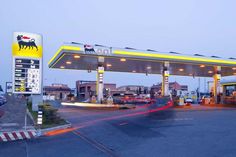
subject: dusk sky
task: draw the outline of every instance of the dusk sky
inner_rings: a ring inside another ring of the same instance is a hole
[[[75,87],[75,80],[96,80],[96,73],[87,73],[87,71],[59,70],[49,69],[47,63],[61,45],[65,42],[69,42],[73,41],[82,43],[97,44],[119,47],[133,47],[139,49],[153,49],[165,52],[173,51],[188,54],[192,54],[197,53],[211,56],[215,55],[227,58],[230,57],[235,57],[236,47],[236,0],[230,0],[167,0],[163,1],[157,0],[147,0],[143,1],[131,0],[120,0],[116,1],[108,0],[101,0],[97,1],[93,0],[27,0],[3,0],[0,6],[0,21],[1,25],[0,34],[0,85],[4,86],[6,81],[12,81],[12,59],[11,46],[14,31],[38,33],[43,35],[44,53],[43,60],[44,58],[44,81],[46,85],[53,83],[63,83],[67,84],[71,87]],[[160,75],[154,75],[119,73],[105,73],[105,82],[114,83],[118,85],[136,84],[149,86],[162,80]],[[171,76],[170,81],[177,81],[183,84],[189,85],[192,90],[197,88],[198,79]]]

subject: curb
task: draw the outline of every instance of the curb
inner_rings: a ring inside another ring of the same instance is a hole
[[[45,136],[48,132],[60,130],[70,128],[72,127],[71,124],[65,124],[67,125],[63,125],[55,127],[45,129],[33,130],[22,130],[7,132],[0,132],[0,143],[2,142],[6,142],[20,140],[31,139],[42,136]]]
[[[236,110],[236,108],[226,108],[218,107],[212,108],[214,107],[210,108],[212,107],[206,108],[201,108],[187,107],[174,107],[173,109],[176,111],[180,111],[178,112],[185,111],[218,111],[227,110],[225,111],[230,110]]]
[[[39,129],[37,133],[38,136],[44,136],[49,132],[59,130],[70,128],[72,127],[71,123],[68,124],[59,126],[50,128],[43,129]]]
[[[203,105],[201,106],[211,107],[215,107],[228,108],[236,108],[236,105],[228,104],[205,104],[207,105]]]
[[[3,132],[0,132],[0,142],[16,141],[17,140],[30,139],[35,138],[37,135],[37,131],[35,130],[22,130],[20,131]]]

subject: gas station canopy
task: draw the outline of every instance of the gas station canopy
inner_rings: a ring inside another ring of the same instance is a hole
[[[151,74],[162,74],[164,62],[169,62],[169,71],[170,75],[193,76],[207,77],[211,77],[214,75],[216,66],[221,66],[221,76],[229,76],[236,75],[236,58],[231,58],[227,59],[216,56],[212,56],[208,57],[203,55],[198,54],[190,55],[186,55],[175,52],[170,52],[166,53],[148,49],[149,50],[139,50],[127,47],[125,48],[118,48],[110,47],[99,45],[89,45],[72,42],[72,43],[62,45],[54,56],[49,62],[49,67],[52,68],[63,69],[82,70],[86,70],[90,71],[97,70],[99,64],[99,60],[104,60],[103,64],[105,71],[116,72],[142,73]]]

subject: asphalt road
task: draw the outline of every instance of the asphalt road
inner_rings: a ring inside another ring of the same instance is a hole
[[[4,111],[0,108],[0,118],[4,115]]]
[[[236,121],[236,109],[228,110],[189,111],[178,109],[170,109],[153,113],[149,113],[132,116],[120,116],[136,112],[136,110],[109,111],[80,109],[74,108],[64,108],[60,110],[62,115],[68,120],[72,122],[77,129],[71,132],[59,135],[47,137],[43,137],[30,141],[20,141],[0,144],[0,157],[7,157],[14,156],[21,157],[54,157],[62,157],[66,156],[75,157],[111,156],[130,157],[179,157],[227,157],[232,157],[236,156]]]

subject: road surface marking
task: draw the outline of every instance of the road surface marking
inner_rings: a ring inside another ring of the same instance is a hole
[[[129,122],[125,122],[118,124],[121,126],[129,124],[127,123]]]
[[[4,124],[0,124],[1,127],[8,127],[15,126],[19,126],[19,124],[17,123],[2,123]]]
[[[74,131],[73,132],[74,134],[78,136],[85,141],[97,149],[103,152],[112,157],[118,157],[113,151],[102,144],[97,142],[97,141],[90,139],[87,137],[78,132]]]
[[[156,121],[190,121],[194,119],[192,118],[174,118],[172,119],[161,119]]]

